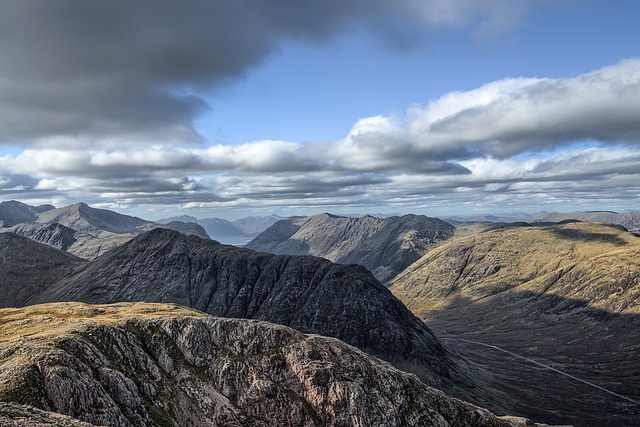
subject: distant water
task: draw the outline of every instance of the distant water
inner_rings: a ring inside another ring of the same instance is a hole
[[[241,247],[245,245],[251,241],[255,237],[245,236],[239,236],[241,237],[233,236],[223,236],[221,237],[212,237],[212,239],[224,244],[236,246]]]

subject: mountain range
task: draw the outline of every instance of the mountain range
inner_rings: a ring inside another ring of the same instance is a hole
[[[411,314],[402,304],[363,267],[356,265],[338,265],[317,257],[280,256],[246,250],[166,229],[155,229],[137,237],[90,262],[83,261],[60,252],[60,261],[41,276],[39,272],[26,269],[21,273],[21,281],[39,284],[22,291],[20,300],[0,298],[0,306],[18,306],[57,301],[80,301],[90,303],[112,303],[126,301],[170,302],[194,308],[213,315],[264,320],[293,327],[303,332],[335,337],[417,374],[426,383],[464,394],[467,387],[465,377],[474,373],[461,359],[446,350],[425,325]],[[45,263],[54,249],[33,247],[36,243],[19,236],[12,236],[14,243],[10,250],[13,257],[35,263]],[[10,275],[3,263],[0,268],[2,276]]]
[[[521,396],[521,401],[571,414],[565,421],[578,426],[634,426],[640,417],[640,372],[636,367],[640,349],[640,238],[617,224],[570,222],[548,226],[534,226],[523,224],[485,226],[483,231],[457,237],[430,252],[395,279],[390,288],[412,311],[432,327],[444,341],[466,357],[510,379],[515,393]],[[520,413],[528,413],[527,408],[519,408]],[[552,402],[547,396],[556,396]]]
[[[261,245],[262,252],[225,245],[207,238],[202,225],[179,221],[190,217],[169,218],[175,231],[149,221],[79,204],[57,209],[50,206],[33,207],[17,202],[2,202],[0,220],[11,225],[0,232],[0,307],[47,307],[46,319],[66,316],[51,302],[76,301],[93,304],[115,304],[109,322],[127,317],[127,310],[118,311],[119,305],[143,301],[171,306],[155,306],[159,313],[174,309],[177,317],[190,316],[177,305],[199,310],[198,314],[265,321],[291,327],[303,333],[333,337],[418,376],[422,382],[500,414],[517,414],[548,423],[570,423],[576,426],[633,426],[640,413],[640,374],[635,366],[640,342],[635,333],[640,325],[640,237],[619,225],[564,220],[556,225],[545,220],[506,224],[473,221],[456,227],[438,219],[412,215],[385,218],[336,216],[328,214],[279,220],[258,236],[250,246]],[[148,414],[116,402],[127,422],[159,422],[147,409],[159,403],[145,395],[144,385],[130,372],[120,372],[127,380],[110,391],[98,398],[103,403],[124,393],[142,404]],[[273,404],[317,421],[326,415],[312,408],[315,403],[297,389],[287,404],[276,397]],[[55,408],[49,401],[33,406],[10,406],[8,410],[28,414],[29,419],[47,419]],[[233,409],[243,422],[256,424],[255,414],[231,399]],[[15,371],[0,358],[0,395]],[[218,383],[203,386],[220,394],[222,412],[227,411],[228,390]],[[336,374],[330,352],[315,361],[331,375]],[[107,308],[71,305],[62,312],[101,312]],[[20,380],[12,393],[31,395],[38,387],[22,387],[31,383]],[[194,408],[195,424],[207,425],[209,418]],[[81,330],[105,326],[83,317]],[[239,385],[242,372],[226,371]],[[7,399],[16,404],[34,405],[33,400]],[[69,362],[67,367],[80,376],[79,364]],[[185,389],[168,384],[171,393],[186,393]],[[163,421],[173,426],[185,413]],[[387,279],[388,290],[369,270]],[[262,405],[265,398],[259,390],[254,405]],[[287,250],[300,255],[281,255],[267,253]],[[97,422],[92,415],[82,414],[82,421]],[[375,376],[389,377],[389,372],[377,370]],[[358,411],[372,411],[365,401]],[[60,411],[76,417],[69,406]],[[305,410],[288,405],[300,401]],[[208,405],[196,399],[198,409]],[[134,309],[133,318],[145,317]],[[414,412],[401,410],[400,418]],[[274,417],[286,416],[273,409]],[[341,264],[320,258],[336,258]],[[131,418],[131,410],[143,418]],[[5,404],[0,404],[0,423]],[[517,424],[525,421],[498,420]],[[202,236],[185,235],[186,230]]]
[[[397,217],[378,218],[370,216],[355,217],[343,217],[325,213],[309,217],[297,217],[279,221],[266,230],[245,246],[250,249],[280,254],[319,256],[338,263],[357,263],[366,267],[382,282],[387,282],[430,250],[453,235],[454,227],[439,219],[416,215],[408,215]]]
[[[92,208],[83,202],[61,208],[55,208],[49,205],[34,207],[16,201],[0,202],[0,221],[5,226],[0,228],[0,233],[8,232],[18,234],[87,259],[93,259],[113,248],[122,244],[135,236],[155,228],[162,227],[176,230],[186,234],[191,234],[206,238],[210,238],[199,224],[174,221],[162,225],[135,217],[121,214],[108,210]]]

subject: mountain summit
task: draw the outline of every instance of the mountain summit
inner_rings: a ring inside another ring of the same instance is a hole
[[[410,215],[381,218],[365,216],[355,218],[338,216],[325,213],[309,217],[280,220],[245,246],[250,249],[281,254],[319,256],[338,263],[357,263],[366,267],[382,282],[387,282],[438,244],[450,238],[453,234],[454,227],[440,219],[417,215]]]

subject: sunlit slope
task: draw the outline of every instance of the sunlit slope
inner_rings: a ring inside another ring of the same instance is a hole
[[[495,227],[473,234],[459,237],[430,252],[403,272],[391,285],[392,292],[419,316],[429,317],[429,312],[454,305],[472,304],[501,293],[530,292],[538,294],[546,294],[583,301],[590,307],[618,313],[638,313],[640,309],[640,238],[618,226],[600,223],[569,223],[543,227],[523,226],[507,226]]]

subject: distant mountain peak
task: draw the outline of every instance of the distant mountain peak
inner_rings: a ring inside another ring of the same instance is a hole
[[[409,215],[380,218],[367,215],[359,217],[346,217],[325,213],[314,216],[293,218],[279,221],[266,230],[245,246],[255,250],[282,254],[319,256],[340,263],[358,263],[371,270],[378,279],[385,282],[391,279],[438,244],[452,236],[455,227],[441,220],[418,215]]]

